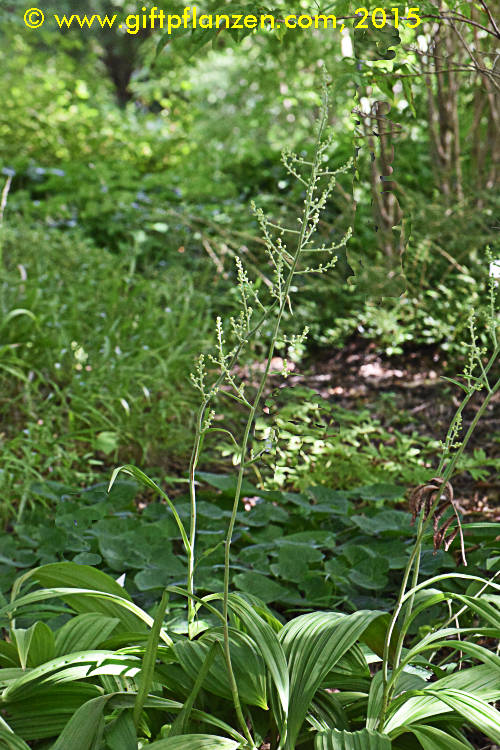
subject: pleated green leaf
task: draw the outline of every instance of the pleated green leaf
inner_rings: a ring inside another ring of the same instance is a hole
[[[237,745],[246,745],[245,738],[237,731],[232,727],[217,717],[204,711],[192,708],[191,717],[197,721],[209,724],[224,732],[233,738]],[[185,705],[180,702],[169,699],[156,695],[150,695],[145,700],[144,707],[166,712],[178,712],[182,711]],[[112,704],[112,709],[123,708],[128,708],[134,705],[135,699],[135,693],[130,693],[115,693],[113,697]]]
[[[321,690],[317,692],[311,706],[311,710],[307,716],[307,721],[319,731],[325,731],[329,729],[333,726],[339,729],[349,729],[349,720],[341,702],[337,694]]]
[[[422,746],[423,750],[470,750],[470,745],[465,743],[436,727],[420,725],[416,725],[407,727],[409,732],[413,733]]]
[[[288,717],[288,732],[285,746],[287,750],[294,750],[295,743],[315,693],[328,673],[342,657],[362,636],[370,624],[383,614],[377,611],[362,611],[349,615],[341,615],[337,613],[315,612],[299,616],[287,624],[278,635],[287,658],[290,677],[290,701]]]
[[[184,735],[188,726],[190,715],[199,692],[206,678],[215,657],[217,649],[221,647],[215,641],[211,646],[200,669],[198,676],[190,693],[187,698],[181,711],[170,728],[169,735],[170,738],[178,735]]]
[[[119,618],[113,618],[107,617],[98,613],[88,613],[75,616],[61,627],[57,632],[55,638],[55,655],[58,656],[70,653],[97,649],[101,643],[107,639],[112,634],[119,622]]]
[[[168,601],[168,592],[164,591],[159,605],[157,609],[152,628],[151,628],[137,681],[138,687],[136,701],[133,712],[133,718],[135,726],[138,726],[144,702],[151,689],[153,681],[159,641],[160,635]]]
[[[106,745],[109,750],[137,750],[137,737],[136,730],[131,710],[124,711],[112,722],[107,726],[105,731],[106,741]]]
[[[235,750],[242,746],[238,742],[218,736],[195,734],[191,734],[178,737],[168,738],[157,741],[145,746],[149,750]]]
[[[258,646],[250,636],[231,627],[230,634],[231,659],[240,697],[244,703],[267,709],[266,675],[265,664]],[[174,646],[174,650],[184,670],[194,682],[202,667],[213,642],[219,642],[221,646],[203,686],[206,690],[229,700],[232,699],[227,677],[227,667],[223,654],[223,633],[221,627],[205,633],[198,641],[189,641],[179,642]]]
[[[435,642],[444,640],[454,636],[461,635],[464,637],[472,633],[475,637],[480,636],[495,638],[497,633],[496,628],[442,628],[434,632],[429,633],[416,643],[412,648],[408,649],[401,664],[404,665],[413,662],[416,656],[428,650],[435,650]]]
[[[27,741],[57,737],[63,729],[71,717],[85,702],[102,694],[102,689],[91,683],[74,681],[69,683],[52,686],[42,685],[35,695],[29,693],[25,698],[23,693],[18,700],[10,701],[3,707],[8,714],[9,723],[14,732]]]
[[[44,600],[58,597],[69,604],[75,611],[84,611],[97,610],[110,617],[114,616],[119,618],[121,632],[132,632],[144,624],[152,628],[153,620],[149,615],[127,598],[103,591],[70,587],[65,588],[45,588],[25,595],[14,600],[0,609],[0,617],[4,614],[10,614],[21,608]],[[165,631],[161,628],[160,637],[167,645],[171,645],[172,641]]]
[[[377,617],[372,620],[364,631],[360,639],[371,648],[373,652],[383,659],[385,642],[387,631],[391,621],[391,617],[389,613],[379,612]],[[392,634],[389,650],[389,660],[392,662],[396,647],[399,632],[396,627]]]
[[[437,681],[417,695],[404,695],[394,701],[389,710],[389,716],[383,728],[384,733],[391,735],[398,732],[401,726],[417,723],[426,718],[450,712],[450,706],[434,695],[438,691],[457,690],[466,692],[475,696],[483,701],[495,701],[500,699],[500,683],[498,679],[498,673],[486,665],[482,665],[459,671]],[[428,693],[431,688],[434,694]]]
[[[367,715],[366,728],[373,731],[377,726],[380,713],[382,706],[384,685],[383,684],[383,672],[379,671],[374,676],[371,682],[368,700]]]
[[[459,690],[449,689],[437,691],[429,690],[426,691],[440,700],[459,715],[466,719],[467,723],[472,724],[497,744],[500,744],[500,712],[483,700],[471,693]]]
[[[59,657],[53,660],[24,672],[19,670],[20,676],[12,681],[4,690],[2,696],[2,702],[6,704],[20,698],[24,698],[29,694],[42,693],[47,687],[65,682],[70,682],[101,674],[117,674],[123,676],[135,676],[139,670],[140,662],[136,657],[117,654],[112,651],[89,651]]]
[[[30,579],[36,580],[39,584],[47,589],[66,589],[65,596],[61,596],[77,613],[100,613],[106,616],[119,618],[121,630],[133,631],[137,629],[138,625],[137,619],[133,616],[134,607],[130,595],[110,576],[90,566],[77,564],[72,562],[50,563],[34,569],[17,578],[13,587],[11,604],[1,610],[20,606],[21,601],[29,603],[25,596],[18,600],[19,593],[23,584]],[[101,592],[107,596],[89,598],[78,594],[83,590]],[[125,607],[122,602],[127,602],[131,606]],[[75,596],[72,595],[70,589],[75,589]],[[36,595],[34,591],[30,596]]]
[[[488,602],[482,597],[476,597],[457,594],[449,594],[449,597],[464,604],[476,614],[498,630],[498,634],[500,638],[500,612],[498,608],[492,604]]]
[[[244,598],[237,594],[230,594],[229,599],[229,607],[241,620],[253,640],[257,645],[276,688],[282,708],[286,716],[288,711],[289,697],[289,678],[286,658],[278,636],[271,626],[260,617],[255,610]]]
[[[105,695],[93,699],[82,705],[73,715],[56,741],[51,750],[100,750],[105,727],[104,720],[104,710],[112,695]]]
[[[82,565],[71,562],[60,562],[47,564],[31,570],[18,578],[13,587],[13,598],[16,598],[22,584],[32,577],[43,586],[50,587],[62,587],[66,586],[78,588],[88,588],[115,594],[127,599],[132,600],[129,595],[112,577],[97,569],[87,565]]]
[[[443,640],[434,641],[432,647],[435,648],[452,648],[458,651],[461,651],[474,658],[486,664],[493,670],[498,672],[498,679],[500,685],[500,657],[493,652],[475,643],[459,640]]]
[[[9,643],[5,641],[0,641],[0,668],[7,668],[16,667],[19,665],[19,661],[17,649],[13,643]]]
[[[55,643],[53,631],[43,622],[37,622],[27,629],[13,629],[13,634],[17,649],[21,666],[24,670],[27,665],[32,666],[36,666],[44,662],[53,658],[55,654]]]
[[[352,733],[344,730],[330,730],[327,732],[318,733],[315,738],[315,750],[391,750],[392,743],[390,738],[381,734],[367,729]]]
[[[19,737],[13,733],[1,727],[0,728],[0,750],[30,750],[29,746]]]

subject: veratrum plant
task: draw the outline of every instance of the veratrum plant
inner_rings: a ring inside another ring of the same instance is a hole
[[[313,244],[319,216],[335,179],[323,161],[330,141],[325,135],[327,112],[325,95],[316,145],[310,160],[287,155],[284,162],[305,188],[304,211],[297,228],[280,228],[256,210],[275,275],[270,300],[266,304],[239,264],[238,274],[242,305],[241,317],[230,322],[236,344],[228,346],[222,321],[218,323],[218,351],[208,359],[218,373],[213,377],[203,358],[193,379],[203,395],[190,469],[191,505],[190,529],[186,530],[173,502],[151,479],[131,465],[115,471],[126,471],[162,495],[175,517],[190,562],[187,589],[169,588],[188,599],[189,635],[167,632],[163,626],[169,594],[166,590],[151,619],[112,578],[88,566],[65,563],[49,564],[23,574],[14,585],[10,602],[0,609],[10,635],[0,646],[0,747],[24,750],[31,744],[53,750],[237,750],[390,750],[466,750],[472,748],[464,730],[474,728],[499,745],[500,715],[493,704],[500,699],[500,656],[485,646],[500,638],[500,584],[471,575],[449,573],[418,583],[418,560],[429,524],[437,518],[437,541],[450,541],[451,526],[445,518],[454,500],[448,483],[472,430],[500,386],[487,380],[498,351],[492,289],[492,358],[484,365],[482,352],[473,351],[471,365],[464,374],[465,398],[461,414],[472,389],[486,393],[471,427],[459,442],[458,417],[452,424],[441,464],[428,485],[416,489],[412,503],[419,520],[416,544],[407,565],[397,606],[392,616],[380,611],[302,613],[284,625],[258,599],[229,592],[230,546],[246,468],[259,457],[251,448],[253,425],[269,372],[285,306],[289,305],[293,279],[301,274],[324,270],[332,264],[334,248]],[[240,461],[233,507],[225,542],[225,590],[200,597],[195,590],[196,470],[204,437],[221,429],[214,426],[213,401],[217,395],[229,395],[249,411],[240,445]],[[233,372],[240,351],[267,322],[271,332],[261,376],[252,395]],[[413,622],[432,608],[441,612],[440,625],[414,644],[409,638]],[[458,578],[470,585],[465,594],[438,589],[442,582]],[[325,253],[329,260],[318,266],[309,265],[308,254]],[[52,628],[43,621],[52,616]],[[290,247],[282,238],[291,237]]]

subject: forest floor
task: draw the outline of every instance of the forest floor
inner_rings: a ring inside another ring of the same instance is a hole
[[[377,350],[376,344],[354,337],[339,351],[321,351],[302,368],[302,372],[292,374],[287,381],[290,386],[304,385],[315,390],[323,397],[346,409],[354,409],[370,405],[375,408],[374,414],[389,432],[398,412],[413,416],[412,421],[397,427],[402,431],[414,431],[437,440],[444,440],[449,425],[459,405],[461,392],[458,387],[443,380],[441,376],[447,371],[448,363],[446,355],[436,347],[419,347],[396,356],[387,356]],[[455,494],[469,521],[481,517],[500,522],[500,474],[494,472],[486,479],[475,479],[467,471],[456,478],[454,484]],[[474,432],[467,450],[482,449],[488,458],[500,461],[500,392],[493,400]],[[464,413],[463,427],[467,429],[482,401],[482,396],[479,392],[471,401]],[[382,394],[391,394],[392,409],[388,411],[376,408]]]

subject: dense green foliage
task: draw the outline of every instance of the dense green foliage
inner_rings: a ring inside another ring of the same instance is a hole
[[[134,274],[127,259],[118,261],[108,250],[98,249],[78,232],[18,227],[6,227],[3,238],[5,272],[2,281],[2,355],[0,373],[4,383],[0,412],[5,427],[1,438],[4,457],[2,472],[5,517],[33,502],[32,482],[45,476],[77,486],[95,476],[103,465],[118,458],[121,446],[127,445],[127,457],[153,458],[167,468],[190,446],[186,429],[196,399],[184,375],[193,361],[193,348],[202,348],[207,340],[211,301],[196,288],[196,280],[182,278],[182,269],[153,268],[150,274]]]
[[[399,587],[401,573],[407,562],[414,536],[410,514],[402,508],[404,488],[389,484],[367,485],[347,492],[316,486],[302,492],[263,491],[246,481],[244,487],[244,506],[238,514],[234,540],[233,581],[236,589],[256,596],[283,613],[336,605],[353,612],[357,607],[390,607]],[[181,585],[186,578],[187,565],[178,528],[161,503],[150,503],[139,513],[140,497],[136,483],[121,481],[107,494],[105,485],[95,485],[79,492],[55,483],[32,486],[32,492],[44,506],[27,515],[3,545],[1,589],[7,596],[19,569],[66,560],[98,567],[116,577],[125,574],[124,586],[137,602],[150,607],[165,585]],[[198,588],[205,592],[221,590],[223,578],[223,548],[218,543],[229,518],[235,483],[230,476],[200,473],[199,478],[213,487],[199,493],[198,512],[202,529],[198,544],[200,559],[197,569]],[[494,569],[500,548],[496,540],[499,525],[475,523],[466,526],[467,547],[483,544],[468,556],[468,565],[485,572]],[[457,544],[451,552],[425,550],[420,570],[425,576],[456,570]],[[179,633],[188,626],[182,617],[183,603],[171,601],[169,626]],[[189,518],[189,496],[178,494],[175,506],[185,524]]]

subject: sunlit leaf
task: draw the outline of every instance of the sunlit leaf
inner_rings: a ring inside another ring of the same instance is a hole
[[[4,728],[0,726],[0,750],[30,750],[29,746],[24,741],[24,740],[13,733],[8,731]]]
[[[470,750],[470,745],[466,744],[455,737],[442,730],[432,726],[418,725],[408,727],[408,731],[412,732],[419,741],[422,746],[423,750]]]
[[[322,732],[317,734],[315,740],[315,750],[391,750],[392,744],[389,738],[371,730],[365,729],[352,733],[342,729],[342,731],[334,729],[327,732]]]
[[[151,750],[236,750],[240,747],[240,743],[219,736],[195,734],[187,734],[180,737],[167,738],[142,746]]]
[[[286,748],[291,749],[295,747],[295,743],[313,697],[326,675],[342,657],[362,636],[372,622],[376,622],[382,615],[385,619],[385,614],[377,611],[363,611],[350,615],[342,615],[337,613],[315,612],[300,616],[286,624],[278,636],[287,658],[290,675],[290,700],[287,741]]]

